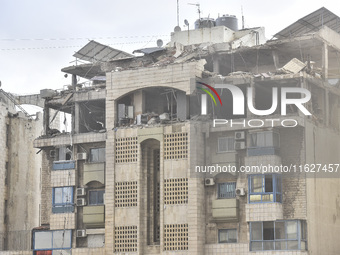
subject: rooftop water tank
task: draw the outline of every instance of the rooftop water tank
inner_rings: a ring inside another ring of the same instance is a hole
[[[235,15],[230,15],[226,14],[221,17],[218,17],[216,20],[216,26],[224,26],[229,28],[234,31],[238,31],[238,20]]]
[[[195,21],[195,29],[206,28],[210,28],[215,26],[215,20],[212,18],[200,18]]]

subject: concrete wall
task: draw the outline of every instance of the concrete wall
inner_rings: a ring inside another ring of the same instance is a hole
[[[8,151],[9,167],[8,194],[7,223],[9,232],[16,232],[25,231],[19,235],[13,234],[8,234],[8,249],[30,249],[30,232],[33,227],[39,226],[40,221],[39,216],[40,196],[41,188],[40,184],[41,162],[41,154],[36,154],[37,149],[33,148],[33,142],[36,136],[40,134],[42,126],[42,117],[40,113],[35,120],[28,120],[24,118],[17,117],[9,119],[10,129],[10,143]]]
[[[37,150],[33,148],[33,140],[40,135],[42,124],[42,116],[38,114],[36,120],[29,120],[20,113],[11,117],[7,114],[15,114],[15,109],[13,104],[8,102],[6,98],[1,97],[0,102],[0,146],[3,148],[0,157],[0,185],[1,189],[0,196],[0,250],[4,249],[15,250],[29,250],[31,243],[30,237],[31,229],[39,225],[40,183],[41,159],[41,154],[36,154]]]
[[[8,160],[7,135],[7,131],[8,127],[7,126],[8,122],[7,115],[8,114],[7,105],[1,99],[0,101],[0,128],[1,132],[0,141],[0,147],[3,148],[2,152],[0,155],[0,249],[1,251],[4,247],[4,240],[6,231],[6,227],[4,223],[5,213],[5,198],[7,201],[7,185],[5,185],[6,168],[6,164],[8,167]]]
[[[186,46],[187,45],[207,43],[221,43],[232,42],[230,46],[234,49],[244,46],[253,46],[258,44],[262,44],[266,41],[264,33],[264,28],[258,28],[240,31],[234,31],[226,27],[222,26],[217,26],[217,27],[197,29],[188,31],[186,30],[171,33],[171,39],[170,46],[174,47],[176,43],[179,43]],[[257,35],[259,40],[260,41],[256,42]],[[258,35],[255,34],[258,33]]]
[[[308,244],[311,255],[318,254],[338,254],[340,249],[339,237],[340,231],[340,176],[333,173],[328,174],[313,178],[313,176],[307,177],[306,181],[307,195],[307,218]],[[340,153],[340,135],[329,129],[317,127],[307,123],[306,128],[306,163],[324,164],[339,163]]]

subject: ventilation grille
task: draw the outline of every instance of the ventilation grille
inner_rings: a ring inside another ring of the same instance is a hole
[[[177,178],[175,179],[165,179],[164,182],[164,203],[169,205],[174,204],[186,204],[188,200],[188,178]]]
[[[137,250],[137,226],[118,226],[120,227],[115,227],[115,252],[136,252]]]
[[[137,206],[137,181],[132,181],[130,182],[116,182],[115,185],[115,207],[132,207]]]
[[[138,145],[137,138],[138,137],[130,137],[126,138],[120,138],[116,139],[115,162],[118,163],[130,163],[137,162]]]
[[[169,224],[164,226],[164,250],[167,251],[188,250],[188,224]]]
[[[188,155],[188,133],[171,133],[173,134],[168,134],[164,135],[164,158],[165,160],[174,159],[186,159]]]

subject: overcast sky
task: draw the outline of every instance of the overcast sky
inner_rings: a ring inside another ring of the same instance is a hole
[[[156,46],[157,39],[161,39],[166,43],[170,40],[170,35],[177,23],[177,0],[134,0],[127,1],[105,0],[60,0],[56,1],[38,0],[1,0],[0,15],[0,79],[3,89],[9,92],[20,94],[38,93],[43,88],[61,89],[65,85],[70,84],[70,76],[64,79],[64,74],[60,70],[64,67],[75,64],[73,54],[92,39],[115,48],[131,53],[134,49]],[[197,2],[189,0],[179,0],[180,27],[185,30],[183,20],[187,19],[192,26],[198,17],[197,8],[187,3],[200,3],[202,17],[218,18],[218,14],[233,14],[239,18],[239,27],[241,27],[241,7],[242,5],[245,19],[245,27],[253,27],[262,26],[266,28],[266,36],[269,40],[274,34],[302,17],[324,6],[337,15],[340,15],[339,2],[330,0],[318,1],[313,0],[307,1],[288,0],[284,1],[268,0],[242,0],[238,1],[226,0],[201,0]]]

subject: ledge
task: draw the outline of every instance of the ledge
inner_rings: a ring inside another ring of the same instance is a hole
[[[39,138],[35,139],[33,144],[34,148],[38,148],[51,147],[67,145],[74,144],[90,143],[101,142],[105,142],[106,140],[106,133],[100,133],[88,132],[90,133],[73,134],[75,135],[68,134],[64,134],[57,136],[53,137],[49,137]]]

